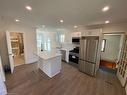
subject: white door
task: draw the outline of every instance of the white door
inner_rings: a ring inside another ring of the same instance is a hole
[[[123,46],[120,51],[121,51],[119,63],[118,65],[117,76],[121,83],[124,88],[127,80],[127,78],[126,80],[127,76],[127,59],[126,61],[127,57],[127,35],[124,39]]]
[[[10,63],[11,73],[13,73],[14,69],[13,56],[12,50],[11,41],[10,32],[7,31],[6,33],[6,37],[8,50],[9,61]]]

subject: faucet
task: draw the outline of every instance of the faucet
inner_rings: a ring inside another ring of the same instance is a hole
[[[41,51],[43,51],[43,44],[41,42]]]

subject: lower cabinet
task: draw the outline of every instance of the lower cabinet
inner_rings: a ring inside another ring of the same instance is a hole
[[[66,61],[66,50],[61,50],[62,58],[63,61]]]

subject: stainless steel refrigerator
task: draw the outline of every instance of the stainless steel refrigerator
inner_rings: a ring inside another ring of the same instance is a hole
[[[80,71],[92,76],[96,75],[95,74],[95,70],[97,61],[97,56],[99,41],[99,36],[83,36],[82,38],[81,36],[80,43],[79,60],[79,69]]]

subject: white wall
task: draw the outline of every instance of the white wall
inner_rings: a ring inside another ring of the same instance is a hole
[[[9,65],[9,61],[7,49],[7,46],[6,41],[7,43],[6,38],[6,34],[4,30],[0,30],[0,53],[2,60],[2,62],[3,66],[8,65]],[[0,27],[0,29],[1,29],[1,28]]]
[[[105,51],[101,53],[101,59],[104,60],[111,61],[115,62],[117,60],[119,53],[119,49],[120,45],[121,35],[104,35],[103,39],[106,39],[106,42]]]
[[[111,24],[103,25],[102,30],[103,28],[103,33],[119,33],[124,32],[122,33],[127,33],[127,23],[120,23],[118,24]]]
[[[37,61],[37,56],[34,54],[37,52],[37,48],[36,37],[36,32],[33,28],[33,31],[32,29],[28,31],[25,31],[24,34],[24,38],[25,36],[24,40],[24,44],[25,52],[26,56],[25,54],[26,63],[32,63]]]

